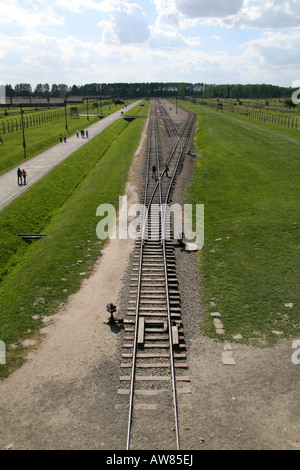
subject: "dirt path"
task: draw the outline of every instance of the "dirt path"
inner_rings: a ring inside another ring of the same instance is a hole
[[[43,340],[38,348],[29,352],[27,362],[7,379],[0,382],[0,449],[91,449],[124,450],[126,446],[128,408],[125,399],[116,394],[119,387],[121,334],[103,323],[107,319],[106,304],[112,302],[121,307],[126,288],[125,283],[134,241],[128,240],[109,240],[90,278],[84,281],[79,292],[70,297],[67,304],[41,331]],[[201,282],[198,271],[197,254],[177,251],[178,274],[182,299],[182,311],[191,383],[191,394],[181,396],[179,414],[182,449],[190,450],[207,449],[300,449],[299,392],[300,365],[293,364],[291,358],[293,350],[291,341],[285,341],[271,349],[257,349],[235,343],[231,344],[235,365],[223,365],[224,344],[202,336],[199,327],[204,313],[201,308]],[[129,203],[138,201],[139,182],[145,139],[144,133],[139,150],[135,157],[126,191]],[[188,161],[179,179],[179,190],[183,192],[192,169],[192,161]]]
[[[108,317],[106,305],[111,302],[116,303],[121,296],[122,281],[133,246],[133,240],[117,240],[108,241],[90,279],[84,281],[79,292],[69,298],[67,305],[41,330],[43,340],[39,348],[30,351],[26,363],[6,380],[0,382],[0,448],[11,447],[15,449],[90,449],[109,448],[114,449],[118,425],[111,435],[108,428],[118,423],[118,413],[113,404],[116,397],[116,390],[118,383],[117,335],[104,323]],[[141,163],[137,155],[131,169],[131,177],[126,189],[128,203],[138,202],[135,181],[135,167]]]

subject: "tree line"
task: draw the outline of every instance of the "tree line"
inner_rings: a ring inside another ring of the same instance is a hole
[[[14,86],[6,85],[6,97],[34,97],[51,98],[75,96],[87,97],[100,96],[108,96],[112,98],[133,98],[158,97],[162,96],[167,97],[172,97],[177,96],[181,98],[187,97],[198,98],[222,98],[245,99],[256,99],[279,98],[290,97],[294,89],[280,86],[264,84],[226,84],[222,85],[199,83],[175,83],[153,82],[149,83],[94,83],[82,85],[75,85],[69,86],[65,84],[37,84],[34,90],[30,83],[19,83]]]

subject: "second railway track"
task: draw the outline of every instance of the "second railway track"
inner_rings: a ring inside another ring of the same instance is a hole
[[[145,210],[141,217],[141,236],[136,240],[131,278],[127,315],[124,320],[125,330],[123,346],[121,369],[125,373],[120,376],[122,386],[117,393],[128,395],[129,401],[128,427],[126,449],[180,449],[180,436],[177,395],[186,392],[189,379],[187,372],[186,351],[180,303],[180,295],[176,272],[175,250],[170,218],[167,208],[195,121],[195,115],[187,112],[185,121],[178,131],[165,108],[158,100],[153,100],[149,122],[142,204]],[[170,150],[165,157],[162,153],[160,121],[170,143]],[[152,166],[156,165],[156,176],[152,172]]]

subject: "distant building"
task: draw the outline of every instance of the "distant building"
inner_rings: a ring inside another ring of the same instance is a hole
[[[33,107],[42,106],[63,106],[65,103],[65,98],[59,97],[55,97],[45,98],[34,96],[36,97],[7,97],[6,95],[5,106],[22,106],[26,107],[35,106]],[[84,100],[83,97],[77,96],[66,97],[66,104],[79,103],[83,103]]]

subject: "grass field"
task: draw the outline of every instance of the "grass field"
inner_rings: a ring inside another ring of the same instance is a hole
[[[219,98],[209,98],[205,99],[196,99],[196,104],[208,106],[215,109],[218,103],[223,105],[223,110],[242,115],[246,115],[254,119],[272,122],[275,124],[285,127],[296,128],[299,130],[300,126],[299,119],[300,121],[300,106],[290,108],[285,104],[285,100],[274,99],[266,100],[259,99],[255,100],[246,99],[242,99],[238,105],[237,99]]]
[[[0,338],[7,346],[7,364],[0,366],[0,376],[5,377],[22,363],[24,352],[21,341],[27,338],[32,338],[41,326],[43,317],[56,313],[58,307],[67,300],[68,296],[77,291],[82,280],[88,276],[101,253],[104,242],[96,237],[96,228],[99,218],[95,216],[98,205],[105,202],[118,207],[119,196],[123,194],[129,168],[135,151],[138,145],[145,120],[139,119],[129,123],[124,120],[118,120],[59,165],[2,211],[0,215],[0,255],[4,262],[1,275],[0,296]],[[28,243],[14,235],[23,232],[45,233],[48,237]]]
[[[85,129],[92,124],[99,121],[98,117],[89,115],[89,118],[85,117],[71,118],[68,111],[67,116],[67,124],[68,130],[65,129],[66,124],[64,115],[62,118],[31,127],[25,128],[26,150],[26,159],[31,158],[59,142],[59,134],[73,135],[77,129]],[[26,161],[24,158],[23,139],[22,130],[20,129],[11,133],[2,134],[3,146],[0,142],[0,174]],[[123,108],[123,105],[107,105],[102,107],[102,113],[105,116]],[[78,108],[79,112],[86,113],[86,106],[80,105]],[[93,113],[92,108],[90,108],[88,113]]]
[[[300,243],[299,228],[300,202],[300,172],[299,168],[300,134],[295,130],[279,128],[274,125],[259,122],[227,112],[220,113],[205,107],[188,105],[198,116],[198,125],[195,137],[197,156],[194,163],[194,175],[185,202],[205,204],[205,243],[199,258],[201,278],[203,283],[202,300],[207,312],[219,311],[226,331],[223,339],[232,339],[233,334],[241,333],[244,341],[260,345],[270,345],[279,338],[300,336],[299,293]],[[211,317],[207,314],[203,329],[207,335],[216,336]]]

